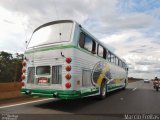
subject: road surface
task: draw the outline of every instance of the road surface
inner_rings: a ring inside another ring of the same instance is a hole
[[[33,119],[35,120],[44,119],[49,120],[54,118],[54,120],[58,119],[63,120],[73,120],[78,119],[80,120],[85,119],[100,120],[106,118],[115,120],[124,119],[125,119],[125,115],[130,114],[160,114],[160,95],[160,91],[158,92],[154,90],[153,89],[152,83],[145,83],[142,81],[137,81],[139,82],[129,83],[126,90],[122,90],[113,92],[108,94],[105,100],[99,100],[94,97],[90,97],[76,100],[71,100],[65,101],[67,100],[49,99],[41,99],[35,102],[30,102],[21,104],[22,102],[18,104],[17,103],[12,105],[4,105],[6,106],[1,105],[0,108],[1,118],[5,118],[8,114],[12,117],[19,117],[16,119],[27,120]],[[159,116],[158,115],[159,119],[160,120],[160,115]]]

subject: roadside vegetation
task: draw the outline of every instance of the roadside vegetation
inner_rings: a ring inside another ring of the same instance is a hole
[[[22,65],[21,65],[23,58],[24,55],[23,54],[19,54],[17,53],[13,55],[13,54],[7,52],[1,51],[0,54],[0,83],[16,82],[20,82],[21,80],[21,73]]]

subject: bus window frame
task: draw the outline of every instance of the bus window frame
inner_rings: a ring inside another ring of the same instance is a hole
[[[111,61],[111,52],[109,51],[107,51],[107,58],[106,58],[110,63]]]
[[[79,42],[79,46],[83,49],[87,51],[93,53],[91,54],[96,54],[96,43],[94,39],[88,35],[83,32],[80,33]],[[91,51],[86,48],[85,47],[85,39],[86,37],[90,38],[90,39],[92,42],[92,50]],[[82,37],[83,34],[83,39]]]
[[[37,66],[36,69],[36,75],[51,75],[51,66],[47,65],[45,66]],[[44,74],[44,70],[48,70],[50,71],[46,74],[45,72]],[[40,74],[38,70],[41,69],[42,70],[43,69],[43,73],[41,72]],[[49,68],[50,69],[48,69],[48,68]]]
[[[119,59],[116,55],[115,59],[116,57],[115,62],[115,63],[118,67],[119,65]]]
[[[37,47],[39,47],[52,44],[64,42],[70,42],[71,40],[71,39],[73,32],[73,26],[74,28],[73,23],[74,25],[73,21],[69,20],[63,20],[59,21],[55,21],[49,22],[40,26],[33,31],[33,33],[32,33],[30,38],[28,42],[27,43],[26,48],[29,49]],[[56,24],[61,24],[62,23],[72,23],[72,30],[71,31],[70,40],[66,41],[56,42],[52,43],[48,43],[40,45],[36,45],[36,46],[29,47],[29,45],[34,34],[34,33],[40,29],[44,28],[48,26],[50,26]]]
[[[111,63],[115,64],[115,56],[112,52],[111,55]]]
[[[85,35],[82,31],[80,34],[79,41],[79,46],[82,48],[84,48],[85,40]],[[82,36],[83,36],[83,37],[82,38]]]
[[[106,48],[99,44],[98,43],[97,50],[97,55],[102,58],[105,59],[106,59]],[[100,45],[103,49],[103,56],[99,55],[99,47]]]

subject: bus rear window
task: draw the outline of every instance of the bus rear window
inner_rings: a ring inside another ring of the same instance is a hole
[[[39,75],[50,75],[50,66],[38,66],[36,69],[36,74]]]
[[[48,25],[39,29],[38,30],[34,32],[28,45],[28,48],[32,48],[33,47],[45,45],[57,43],[66,42],[70,41],[72,32],[72,28],[73,24],[72,22],[69,22],[65,23],[59,23]]]

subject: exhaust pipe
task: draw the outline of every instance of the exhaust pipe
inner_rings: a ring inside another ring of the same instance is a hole
[[[29,90],[28,90],[24,93],[27,95],[31,95],[31,91]]]
[[[56,98],[58,97],[58,93],[56,91],[54,94],[53,92],[53,97]]]

